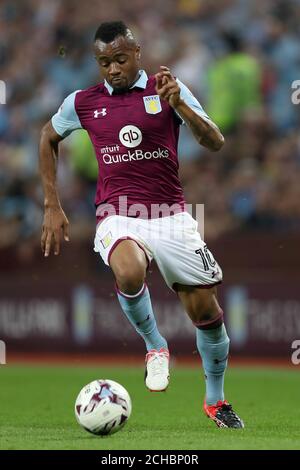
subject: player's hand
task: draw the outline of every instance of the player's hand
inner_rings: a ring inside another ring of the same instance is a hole
[[[45,209],[44,218],[42,229],[41,244],[42,251],[45,257],[49,256],[52,246],[54,246],[54,254],[58,255],[60,251],[61,236],[63,235],[64,241],[69,241],[69,223],[67,218],[64,212],[61,207],[53,207]]]
[[[175,109],[182,101],[180,97],[180,88],[174,77],[172,75],[168,67],[164,66],[160,66],[160,72],[155,75],[156,81],[156,89],[157,93],[161,98],[165,100]]]

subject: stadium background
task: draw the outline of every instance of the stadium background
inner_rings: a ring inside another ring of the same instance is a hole
[[[291,103],[292,82],[300,78],[300,0],[209,0],[132,0],[128,2],[90,0],[82,12],[82,1],[29,0],[23,1],[5,0],[0,3],[0,77],[7,85],[7,102],[0,109],[0,338],[6,342],[8,363],[16,357],[38,359],[49,353],[74,354],[81,359],[92,354],[142,358],[143,344],[123,317],[114,292],[112,275],[93,251],[94,216],[95,161],[85,133],[76,131],[61,147],[58,177],[62,204],[71,224],[71,244],[64,244],[60,257],[43,258],[39,247],[43,199],[38,172],[38,142],[40,129],[70,92],[95,84],[99,74],[90,48],[94,32],[100,22],[112,19],[123,19],[135,32],[142,46],[142,65],[149,72],[155,73],[161,63],[170,66],[173,73],[188,85],[226,136],[226,144],[219,153],[210,153],[196,144],[187,129],[182,129],[179,152],[182,178],[187,203],[205,203],[205,239],[223,268],[224,283],[219,290],[232,345],[232,358],[255,357],[259,360],[280,360],[291,366],[291,342],[300,338],[300,299],[299,295],[300,173],[299,107]],[[157,318],[175,356],[193,360],[197,357],[193,328],[175,297],[165,286],[154,264],[148,278]]]

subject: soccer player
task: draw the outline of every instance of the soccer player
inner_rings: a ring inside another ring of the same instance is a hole
[[[169,383],[169,353],[167,341],[160,333],[153,312],[149,291],[145,281],[147,268],[154,258],[168,287],[177,294],[195,327],[197,347],[201,356],[206,380],[205,412],[219,427],[242,428],[244,424],[224,397],[224,378],[230,342],[223,322],[223,313],[216,298],[216,285],[222,281],[222,271],[197,231],[197,223],[187,211],[178,173],[177,147],[180,124],[184,123],[190,128],[198,143],[215,152],[223,146],[224,139],[217,126],[212,122],[196,99],[184,84],[173,77],[167,66],[162,66],[156,75],[148,77],[145,71],[140,69],[140,47],[129,28],[122,22],[108,22],[100,25],[94,38],[94,51],[104,82],[84,90],[78,90],[68,96],[52,119],[43,127],[40,144],[40,166],[45,198],[45,210],[41,242],[44,256],[49,256],[52,245],[55,255],[59,255],[61,232],[65,240],[69,240],[68,228],[69,224],[60,202],[56,186],[56,171],[59,142],[76,129],[86,129],[93,144],[99,167],[95,204],[98,223],[95,238],[95,251],[99,252],[104,262],[111,267],[115,278],[117,294],[123,312],[145,342],[147,351],[145,384],[150,391],[165,391]]]

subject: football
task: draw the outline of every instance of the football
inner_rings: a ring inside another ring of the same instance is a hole
[[[114,433],[118,431],[123,427],[130,417],[132,408],[131,399],[126,389],[118,383],[112,380],[95,380],[82,388],[75,402],[75,415],[78,423],[88,432],[98,435],[106,435]]]

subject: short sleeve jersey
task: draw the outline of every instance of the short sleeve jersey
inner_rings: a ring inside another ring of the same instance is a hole
[[[68,96],[52,119],[52,124],[56,132],[64,137],[77,129],[86,129],[93,145],[99,168],[95,201],[98,219],[102,219],[106,207],[110,206],[114,208],[116,214],[130,215],[130,207],[138,205],[145,209],[132,213],[133,216],[142,215],[149,219],[153,216],[152,206],[172,207],[184,211],[185,201],[178,175],[178,161],[177,150],[180,124],[182,120],[165,100],[160,99],[155,89],[156,82],[154,76],[149,77],[141,70],[139,78],[128,91],[121,94],[114,94],[109,84],[105,82],[84,90],[78,90]],[[209,119],[200,104],[186,86],[177,79],[181,92],[181,98],[197,113],[205,119]]]

